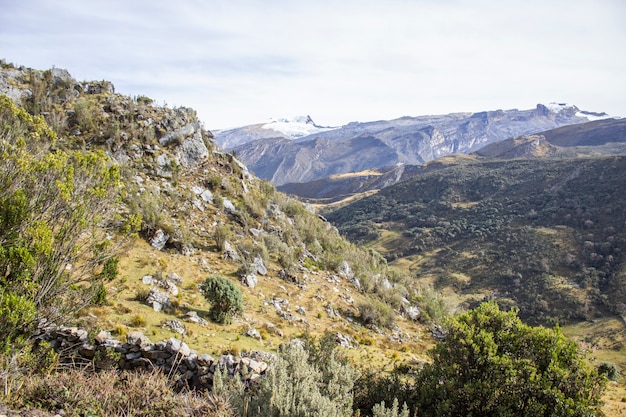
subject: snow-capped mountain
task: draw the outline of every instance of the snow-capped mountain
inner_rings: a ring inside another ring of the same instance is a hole
[[[337,129],[337,127],[326,127],[317,125],[308,114],[307,116],[298,116],[291,118],[287,118],[271,119],[267,122],[241,127],[213,132],[217,143],[223,148],[228,149],[253,141],[263,139],[270,139],[279,138],[292,140],[327,131]]]
[[[529,135],[563,126],[581,123],[608,117],[605,113],[583,112],[575,106],[561,103],[552,103],[548,105],[538,104],[535,109],[523,110],[514,109],[430,116],[408,117],[364,123],[350,123],[339,128],[319,128],[313,133],[299,138],[280,132],[279,128],[285,126],[316,126],[306,119],[298,121],[278,121],[246,127],[217,134],[216,139],[224,148],[234,149],[241,160],[259,177],[269,179],[277,186],[289,183],[303,183],[333,175],[391,166],[401,163],[416,165],[453,153],[470,153],[487,144],[522,135]]]

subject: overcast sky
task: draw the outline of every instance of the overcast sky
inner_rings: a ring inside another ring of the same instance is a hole
[[[588,111],[603,111],[616,116],[626,116],[626,1],[622,0],[466,0],[97,0],[0,0],[0,57],[15,64],[39,69],[66,68],[78,80],[111,80],[120,94],[149,96],[161,105],[194,107],[208,130],[258,123],[273,118],[309,115],[320,125],[333,125],[429,114],[534,107],[537,103],[566,102]]]

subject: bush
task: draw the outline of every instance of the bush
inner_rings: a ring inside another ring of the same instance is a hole
[[[352,415],[352,391],[356,373],[336,350],[334,338],[330,333],[318,340],[312,340],[305,344],[296,341],[281,346],[276,360],[271,366],[266,377],[262,380],[258,392],[250,400],[250,415],[280,417],[338,417]]]
[[[521,322],[515,310],[501,312],[495,302],[489,302],[450,321],[445,341],[438,344],[432,351],[433,363],[425,366],[417,379],[418,408],[421,414],[432,416],[467,415],[496,416],[590,416],[599,412],[600,397],[604,389],[604,380],[595,369],[588,365],[576,344],[567,340],[560,330],[532,327]]]
[[[392,308],[384,303],[376,299],[369,299],[368,301],[362,302],[357,306],[359,313],[359,320],[365,325],[371,327],[373,326],[389,328],[393,325],[395,316]]]
[[[613,381],[619,381],[620,373],[618,369],[615,364],[607,362],[602,362],[598,367],[598,373],[607,377],[608,380]]]
[[[216,275],[210,275],[202,285],[202,290],[206,299],[211,303],[211,307],[209,311],[210,318],[217,323],[222,324],[230,324],[234,315],[243,313],[243,298],[240,289],[231,281]]]

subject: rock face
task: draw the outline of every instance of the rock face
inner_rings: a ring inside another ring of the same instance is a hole
[[[579,111],[575,106],[555,105],[546,106],[540,104],[533,110],[501,110],[476,113],[460,113],[438,116],[405,117],[395,120],[364,123],[351,123],[340,128],[316,133],[293,140],[287,135],[276,133],[273,138],[265,138],[242,144],[233,148],[253,173],[262,178],[269,179],[277,186],[289,183],[303,183],[333,175],[405,164],[420,164],[453,153],[470,153],[487,144],[516,136],[532,134],[555,128],[589,121],[591,113]],[[234,137],[237,131],[232,130],[227,133],[217,133],[215,138],[218,144],[242,143]],[[241,134],[250,136],[249,128],[242,128]]]

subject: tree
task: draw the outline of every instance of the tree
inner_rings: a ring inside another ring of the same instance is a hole
[[[56,135],[46,124],[41,116],[32,116],[16,105],[7,96],[0,95],[0,311],[13,311],[12,317],[1,318],[0,335],[7,346],[19,335],[27,335],[36,322],[58,323],[71,317],[80,309],[90,303],[104,276],[100,276],[100,270],[105,266],[106,275],[110,275],[113,266],[109,260],[115,253],[116,246],[125,240],[114,238],[123,222],[116,218],[115,207],[120,191],[120,179],[119,166],[115,165],[101,152],[64,151],[55,147]]]
[[[432,416],[580,416],[603,415],[598,408],[604,387],[604,378],[598,375],[597,370],[587,364],[579,348],[574,342],[568,341],[558,328],[550,329],[526,325],[518,318],[516,310],[501,312],[495,302],[489,302],[451,320],[445,341],[439,343],[431,352],[433,363],[426,366],[417,378],[417,404],[420,414]]]
[[[205,297],[211,304],[209,314],[212,320],[221,324],[229,324],[232,320],[232,316],[243,313],[243,299],[240,289],[231,281],[216,275],[210,275],[201,286]]]

